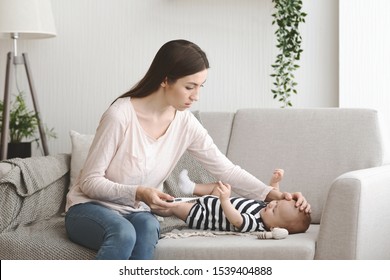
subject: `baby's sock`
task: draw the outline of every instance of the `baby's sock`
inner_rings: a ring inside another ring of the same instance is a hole
[[[195,183],[191,181],[191,180],[188,176],[188,171],[185,169],[181,171],[179,175],[179,187],[184,194],[188,195],[192,195],[195,187]]]

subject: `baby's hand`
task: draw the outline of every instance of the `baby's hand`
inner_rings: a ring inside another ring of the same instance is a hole
[[[218,183],[217,189],[219,193],[218,195],[220,200],[225,200],[230,198],[231,194],[231,186],[228,184],[223,184],[220,180]]]

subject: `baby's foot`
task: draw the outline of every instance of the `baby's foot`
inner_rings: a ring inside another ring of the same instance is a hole
[[[180,190],[185,194],[188,195],[192,195],[195,187],[195,183],[191,181],[191,180],[188,175],[188,171],[185,169],[181,171],[179,175],[179,182],[178,182]]]
[[[270,185],[273,187],[278,189],[279,188],[279,184],[278,184],[282,179],[284,174],[284,170],[282,169],[275,169],[275,170],[271,178]]]

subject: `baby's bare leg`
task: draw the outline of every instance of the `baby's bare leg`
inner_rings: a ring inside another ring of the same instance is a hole
[[[215,195],[215,191],[214,190],[217,185],[218,187],[218,184],[216,183],[210,183],[206,184],[195,184],[194,191],[194,193],[193,194],[198,196],[211,195]]]
[[[173,215],[180,219],[184,221],[186,220],[192,207],[195,203],[188,203],[185,202],[181,203],[177,203],[177,205],[175,207],[171,208]]]
[[[168,217],[174,215],[174,214],[171,208],[164,210],[153,210],[152,213],[162,217]]]
[[[192,207],[195,203],[189,203],[183,202],[181,203],[175,203],[174,207],[164,210],[153,210],[152,212],[157,215],[163,217],[175,216],[180,219],[184,221],[185,221]]]

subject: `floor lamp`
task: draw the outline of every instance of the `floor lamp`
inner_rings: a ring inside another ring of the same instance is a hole
[[[7,158],[8,147],[9,125],[10,103],[10,89],[11,68],[15,67],[18,65],[24,65],[31,95],[34,109],[38,122],[38,127],[44,155],[49,155],[45,131],[42,124],[38,102],[32,77],[27,53],[23,53],[21,56],[18,54],[17,43],[19,39],[37,39],[48,38],[56,36],[54,21],[52,13],[51,4],[50,0],[0,0],[0,39],[13,39],[13,52],[9,52],[7,56],[6,74],[5,81],[3,105],[3,117],[1,135],[0,157],[1,161]]]

